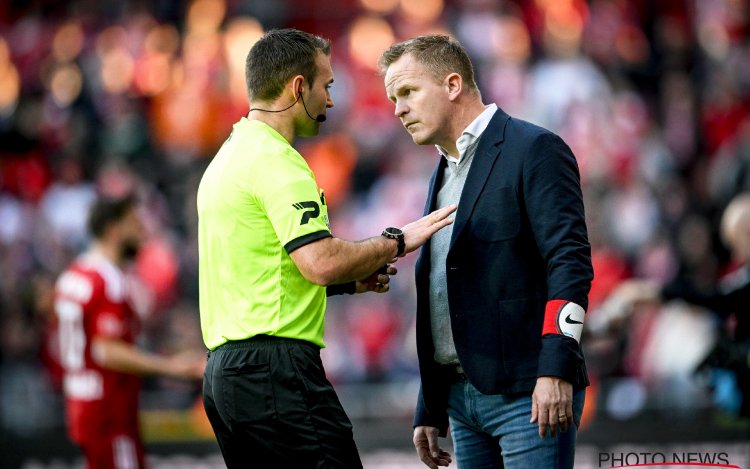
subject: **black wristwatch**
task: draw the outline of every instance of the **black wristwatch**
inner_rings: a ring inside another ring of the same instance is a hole
[[[401,229],[393,227],[389,227],[384,229],[384,231],[380,234],[383,236],[390,239],[395,239],[397,242],[397,252],[396,256],[400,257],[404,255],[405,247],[405,243],[403,231]]]

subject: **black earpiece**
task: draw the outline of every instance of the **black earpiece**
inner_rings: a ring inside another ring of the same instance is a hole
[[[316,117],[312,117],[309,113],[304,102],[304,98],[302,96],[302,90],[301,87],[298,91],[298,95],[294,102],[285,108],[280,110],[270,110],[259,108],[252,108],[248,111],[253,111],[270,112],[274,113],[286,111],[292,107],[301,99],[304,108],[306,113],[310,119],[314,120],[320,123],[324,122],[326,120],[326,116],[324,114],[320,114]]]
[[[302,103],[306,113],[310,119],[314,120],[320,123],[324,122],[326,120],[326,116],[324,114],[320,114],[315,117],[312,117],[307,110],[301,90],[300,91],[299,97],[302,101]]]

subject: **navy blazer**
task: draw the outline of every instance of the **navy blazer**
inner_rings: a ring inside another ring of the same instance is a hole
[[[580,388],[589,385],[583,356],[578,341],[547,328],[555,321],[552,305],[564,300],[578,304],[585,310],[593,272],[585,222],[578,167],[570,148],[557,136],[548,130],[509,116],[499,108],[481,137],[458,204],[446,265],[450,319],[458,357],[469,381],[481,392],[487,394],[515,394],[532,392],[538,376],[557,376]],[[417,306],[417,345],[422,387],[413,424],[438,427],[444,436],[448,425],[446,406],[451,380],[445,369],[435,362],[429,308],[430,246],[428,242],[422,249],[416,265]],[[436,200],[446,162],[442,157],[431,179],[425,214],[436,209]]]

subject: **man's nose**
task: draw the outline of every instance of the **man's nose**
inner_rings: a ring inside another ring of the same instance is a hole
[[[396,117],[400,118],[405,114],[408,112],[408,108],[405,104],[399,103],[397,102],[395,107],[394,114]]]

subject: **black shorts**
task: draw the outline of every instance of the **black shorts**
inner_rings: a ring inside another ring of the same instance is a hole
[[[362,466],[353,437],[351,423],[344,411],[332,386],[325,376],[318,347],[308,342],[264,336],[257,336],[248,340],[227,343],[210,352],[204,378],[203,393],[204,406],[228,468],[358,469]]]

